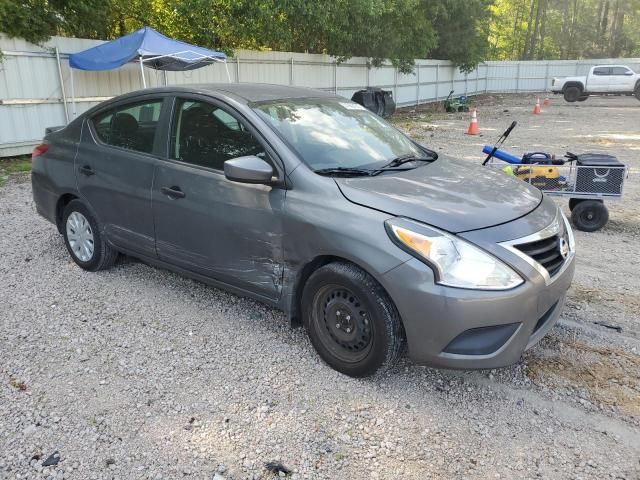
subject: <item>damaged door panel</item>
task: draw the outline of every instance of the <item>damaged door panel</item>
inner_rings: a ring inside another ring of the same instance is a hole
[[[285,190],[273,185],[238,183],[227,179],[223,172],[225,161],[252,154],[272,163],[265,147],[250,130],[233,112],[217,103],[196,98],[178,98],[175,103],[169,157],[167,161],[159,163],[155,172],[152,192],[157,254],[160,260],[174,263],[186,269],[256,293],[272,300],[278,299],[281,293],[283,269],[282,236],[282,213],[285,197]]]

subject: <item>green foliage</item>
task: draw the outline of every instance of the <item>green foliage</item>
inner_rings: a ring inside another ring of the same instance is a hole
[[[430,11],[430,18],[432,18],[437,32],[438,40],[437,48],[430,52],[430,58],[447,59],[460,66],[460,70],[468,72],[472,71],[478,63],[487,59],[489,24],[491,17],[490,7],[494,0],[442,0],[435,2],[424,0]]]
[[[13,157],[15,158],[0,159],[0,187],[2,187],[6,182],[10,175],[18,173],[22,173],[31,171],[31,161],[30,157],[26,156]]]
[[[635,56],[640,54],[640,0],[496,0],[491,9],[493,18],[490,26],[490,57],[498,59],[553,59],[608,58],[626,56]]]
[[[12,37],[21,37],[38,44],[54,34],[90,38],[115,38],[148,24],[169,36],[204,46],[231,51],[238,48],[262,49],[329,54],[342,61],[353,56],[368,57],[372,65],[377,65],[387,58],[403,72],[412,72],[414,59],[437,56],[452,59],[455,63],[468,68],[483,59],[486,51],[487,5],[491,0],[336,0],[318,1],[298,0],[0,0],[0,30]]]

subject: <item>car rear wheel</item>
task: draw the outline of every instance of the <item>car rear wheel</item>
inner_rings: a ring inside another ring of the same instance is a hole
[[[572,86],[571,87],[567,87],[564,91],[564,99],[568,102],[574,102],[578,100],[581,95],[581,91],[578,87]]]
[[[609,215],[608,210],[602,201],[594,200],[581,200],[572,208],[572,220],[577,229],[586,232],[591,232],[599,230],[608,222]]]
[[[336,262],[321,267],[310,276],[303,291],[302,304],[305,328],[316,351],[327,364],[339,372],[355,377],[365,377],[392,367],[400,357],[404,346],[404,334],[399,314],[395,306],[382,287],[368,274],[356,266],[348,263]]]
[[[66,247],[75,263],[85,270],[94,271],[106,269],[112,266],[117,258],[118,253],[103,240],[97,220],[85,205],[79,200],[73,200],[65,207],[63,215],[63,233]]]

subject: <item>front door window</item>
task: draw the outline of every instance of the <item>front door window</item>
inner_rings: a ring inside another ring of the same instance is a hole
[[[205,102],[183,99],[178,99],[174,121],[171,150],[171,157],[176,160],[217,170],[223,170],[225,161],[230,159],[248,155],[254,155],[265,157],[264,149],[251,133],[247,130],[239,120],[218,106]]]

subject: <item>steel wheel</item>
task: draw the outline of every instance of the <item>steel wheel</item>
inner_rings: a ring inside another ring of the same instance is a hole
[[[332,284],[324,286],[317,292],[313,302],[315,311],[313,316],[315,321],[320,340],[327,349],[336,357],[345,363],[356,363],[367,357],[371,349],[374,333],[367,312],[358,297],[351,291],[339,285]]]
[[[93,231],[89,222],[85,216],[75,210],[68,216],[66,224],[66,232],[69,245],[74,256],[83,262],[88,262],[93,258],[95,245]]]

